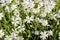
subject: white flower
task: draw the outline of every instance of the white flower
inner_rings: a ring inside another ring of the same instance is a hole
[[[10,36],[6,35],[7,36],[3,39],[6,40],[12,40],[11,36],[9,35]]]
[[[58,34],[59,37],[58,37],[60,40],[60,31]]]
[[[13,39],[17,38],[18,34],[17,35],[14,31],[12,34],[11,32],[11,36]]]
[[[44,10],[46,13],[50,13],[55,6],[56,5],[55,1],[51,0],[44,0]]]
[[[38,8],[32,8],[32,11],[34,14],[39,13],[40,9]]]
[[[46,17],[46,13],[43,13],[39,15],[42,17]]]
[[[33,8],[34,6],[34,1],[31,0],[28,7]]]
[[[4,35],[4,33],[1,29],[0,31],[0,37],[1,39]]]
[[[37,21],[41,20],[37,17],[35,20],[35,22],[39,22]]]
[[[0,20],[2,20],[3,14],[4,13],[0,13]]]
[[[9,4],[13,1],[11,0],[6,0],[6,3]]]
[[[44,40],[47,38],[49,37],[47,36],[52,36],[53,34],[54,33],[50,30],[46,31],[39,33],[41,34],[40,38],[42,38]]]
[[[16,39],[19,40],[23,40],[25,39],[21,36],[20,36]]]
[[[60,9],[57,14],[55,14],[56,19],[57,18],[60,18]]]
[[[40,19],[39,22],[41,22],[42,26],[48,26],[48,21],[46,20]]]
[[[37,29],[34,33],[35,35],[39,35],[39,31]]]
[[[49,6],[45,6],[44,8],[44,12],[49,13],[51,12],[52,8],[50,5]]]
[[[44,0],[44,6],[47,6],[49,4],[49,0]]]
[[[19,0],[16,0],[16,4],[19,5],[20,4]]]
[[[34,0],[35,3],[39,3],[41,1],[39,0]]]
[[[7,7],[6,5],[5,10],[8,12],[10,12],[8,5]]]
[[[34,16],[29,17],[28,15],[24,21],[24,22],[31,23],[29,22],[34,20]]]
[[[16,27],[17,24],[20,24],[19,20],[20,22],[21,20],[21,18],[20,17],[16,17],[16,19],[13,15],[12,17],[12,25],[13,23]]]
[[[21,23],[19,27],[18,25],[19,32],[21,32],[25,30],[24,25],[25,27],[24,23],[23,26]]]
[[[18,34],[14,32],[12,33],[11,34],[11,38],[15,40],[23,40],[25,39],[21,36],[18,36]]]
[[[16,17],[20,15],[19,10],[15,9],[14,12],[13,12]]]
[[[53,33],[50,29],[49,31],[47,31],[48,36],[50,36],[51,35],[52,37]]]
[[[34,1],[30,0],[23,0],[23,3],[22,3],[24,7],[24,8],[28,9],[29,8],[33,8],[34,6]]]
[[[1,4],[1,8],[2,7],[6,6],[6,3],[2,3],[4,4]]]
[[[12,11],[13,9],[14,11],[17,7],[17,5],[13,4],[11,6]]]
[[[12,0],[0,0],[0,3],[9,3],[7,4],[11,3]]]
[[[40,38],[44,39],[43,40],[47,38],[48,36],[47,32],[45,31],[40,33],[41,34]]]
[[[22,3],[25,8],[29,8],[28,7],[29,2],[25,0],[24,1],[23,3]]]
[[[55,17],[60,18],[60,14],[55,14]]]
[[[0,0],[0,3],[5,3],[5,0]]]
[[[38,8],[41,8],[42,7],[44,2],[42,1],[40,1],[38,5]]]
[[[58,20],[54,17],[57,15],[51,14],[49,14],[49,18],[51,19]]]

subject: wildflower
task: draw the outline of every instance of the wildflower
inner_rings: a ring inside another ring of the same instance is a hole
[[[19,0],[16,0],[16,4],[19,5],[20,4]]]
[[[13,4],[11,6],[12,11],[13,9],[14,11],[17,7],[17,5]]]
[[[24,23],[23,26],[21,23],[19,27],[18,25],[19,32],[21,32],[25,30],[24,25],[25,27]]]
[[[5,3],[5,0],[0,0],[0,3]]]
[[[39,35],[39,31],[37,29],[34,33],[35,35]]]
[[[34,5],[34,1],[30,0],[23,0],[23,3],[22,3],[25,9],[28,9],[26,10],[33,8],[35,4]]]
[[[52,35],[50,36],[52,36],[53,34],[52,30],[48,30],[50,31],[47,31],[48,36]]]
[[[41,17],[46,17],[47,14],[45,13],[40,14]]]
[[[16,39],[19,40],[23,40],[25,39],[21,36],[20,36]]]
[[[2,20],[3,14],[4,13],[0,13],[0,20]]]
[[[17,39],[18,34],[14,32],[12,33],[11,34],[11,38],[15,39],[16,37]]]
[[[57,18],[60,18],[60,9],[57,14],[55,14],[56,19]]]
[[[39,8],[43,7],[44,2],[42,1],[40,1],[38,5],[38,9]]]
[[[6,35],[7,36],[3,39],[6,40],[12,40],[11,36],[9,35],[10,36]]]
[[[43,40],[47,38],[48,36],[47,32],[45,31],[40,33],[41,34],[40,38],[44,39]]]
[[[4,4],[1,4],[1,8],[2,7],[6,6],[6,3],[2,3]]]
[[[13,15],[17,17],[18,16],[19,18],[20,12],[19,14],[19,10],[15,9],[13,13],[15,14]]]
[[[13,23],[16,27],[18,23],[19,24],[21,23],[19,21],[21,20],[19,16],[19,18],[14,18],[16,17],[12,16],[12,25]]]
[[[52,19],[56,20],[55,15],[51,14],[50,13],[49,18]]]
[[[50,13],[55,6],[56,5],[55,1],[51,0],[44,0],[44,10],[46,13]]]
[[[35,22],[39,22],[40,19],[37,17],[35,20]]]
[[[4,35],[4,34],[3,30],[0,30],[0,37],[1,39]]]
[[[29,17],[28,15],[24,21],[24,22],[31,23],[29,22],[34,20],[34,16]]]
[[[39,8],[32,8],[32,11],[34,14],[39,13],[40,9],[39,11]]]
[[[46,20],[40,19],[39,22],[41,22],[42,26],[47,26],[48,25],[48,21]]]
[[[34,0],[35,3],[39,3],[41,1],[39,0]]]
[[[58,37],[60,40],[60,31],[58,34],[59,37]]]
[[[5,0],[7,4],[10,4],[12,1],[13,0]]]
[[[18,34],[14,32],[12,33],[11,34],[11,38],[15,40],[22,40],[25,39],[21,36],[18,36]]]
[[[6,5],[5,10],[8,12],[10,12],[8,5],[7,7]]]

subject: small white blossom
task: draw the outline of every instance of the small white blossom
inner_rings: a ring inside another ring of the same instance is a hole
[[[19,27],[18,25],[19,32],[21,32],[25,30],[24,25],[25,27],[24,23],[23,26],[21,23]]]
[[[5,3],[5,0],[0,0],[0,3]]]
[[[40,38],[42,38],[44,40],[47,38],[49,37],[47,36],[52,36],[53,34],[52,30],[48,30],[48,31],[41,32],[40,34],[41,34]]]
[[[37,17],[35,20],[35,22],[39,22],[41,20]]]
[[[58,34],[59,37],[58,37],[60,40],[60,31]]]
[[[41,17],[46,17],[47,14],[45,13],[40,14]]]
[[[16,39],[19,40],[23,40],[25,39],[21,36],[20,36]]]
[[[11,32],[11,38],[15,40],[23,40],[25,39],[21,36],[18,36],[18,33],[17,35],[14,31],[12,34]]]
[[[40,19],[39,22],[41,22],[42,26],[48,26],[48,20],[46,20]]]
[[[29,22],[34,20],[34,16],[29,17],[28,15],[24,21],[24,22],[31,23]]]
[[[20,12],[19,14],[19,10],[15,9],[14,12],[13,12],[16,17],[18,16],[19,18]]]
[[[0,30],[0,37],[1,39],[4,35],[4,34],[3,30]]]
[[[54,14],[49,14],[49,18],[52,19],[57,20]]]
[[[8,4],[12,2],[12,0],[0,0],[0,3],[7,3]]]
[[[20,17],[16,17],[16,19],[13,15],[12,18],[12,25],[13,23],[16,27],[17,24],[20,24],[21,18]]]
[[[42,1],[40,1],[38,5],[38,8],[41,8],[43,6],[44,2]]]
[[[12,10],[14,10],[18,7],[17,6],[16,4],[12,4],[11,7]]]
[[[37,29],[34,33],[35,35],[39,35],[39,31]]]
[[[4,4],[1,4],[1,8],[2,7],[6,6],[6,3],[2,3]]]
[[[4,13],[0,13],[0,20],[2,20],[3,14]]]
[[[6,35],[7,36],[3,39],[6,40],[12,40],[11,36],[9,35],[10,36]]]
[[[19,5],[20,4],[19,0],[16,0],[16,4]]]
[[[32,11],[34,14],[39,13],[40,9],[39,11],[39,8],[32,8]]]
[[[31,8],[35,7],[34,6],[34,1],[30,0],[23,0],[23,4],[22,2],[23,5],[26,9]]]
[[[46,31],[39,33],[41,34],[40,38],[42,38],[44,40],[48,37],[48,35]]]
[[[7,7],[6,5],[5,10],[8,12],[10,12],[8,5]]]
[[[60,9],[57,14],[55,14],[56,19],[57,18],[60,18]]]
[[[48,30],[50,31],[47,31],[48,36],[52,35],[50,36],[52,36],[53,34],[52,30]]]
[[[46,13],[50,13],[55,6],[56,5],[55,1],[51,0],[44,0],[44,10]]]
[[[10,4],[12,1],[13,0],[5,0],[7,4]]]
[[[18,35],[18,33],[17,35],[14,31],[12,34],[11,32],[11,37],[14,39],[16,39]]]

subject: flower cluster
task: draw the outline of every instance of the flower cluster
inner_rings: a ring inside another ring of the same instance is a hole
[[[45,31],[40,33],[41,34],[40,38],[44,39],[43,40],[47,38],[48,36],[52,36],[53,34],[53,33],[50,29],[49,31]]]
[[[58,0],[0,0],[0,40],[60,40],[60,1]]]

